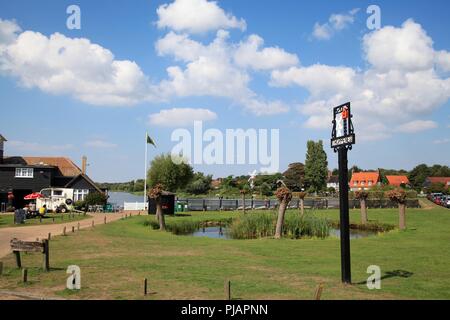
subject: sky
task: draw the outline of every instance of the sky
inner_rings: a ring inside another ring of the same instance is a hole
[[[82,155],[88,156],[88,176],[99,182],[117,182],[144,178],[145,133],[148,132],[158,147],[148,146],[148,161],[159,154],[170,152],[178,142],[170,139],[175,130],[185,128],[193,133],[193,121],[203,121],[203,129],[216,129],[225,134],[227,129],[279,129],[279,170],[284,171],[291,162],[305,162],[307,140],[323,140],[330,169],[337,167],[337,156],[330,147],[332,107],[351,101],[357,143],[349,153],[349,166],[355,164],[364,169],[388,168],[408,170],[421,163],[450,165],[450,22],[446,16],[450,9],[449,1],[290,1],[248,0],[102,1],[98,0],[80,1],[0,1],[0,93],[1,101],[0,132],[7,140],[4,154],[30,156],[67,156],[80,165]],[[195,164],[193,169],[219,177],[246,174],[260,168],[257,164]],[[77,5],[80,10],[80,29],[68,28],[67,21],[74,22],[70,5]],[[380,25],[369,29],[373,11],[367,12],[368,7],[374,4],[379,8]]]

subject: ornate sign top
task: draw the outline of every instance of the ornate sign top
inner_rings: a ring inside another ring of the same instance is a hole
[[[350,106],[350,102],[348,102],[339,106],[338,106],[333,109],[333,125],[331,141],[331,148],[333,148],[335,152],[340,148],[344,148],[351,149],[353,144],[355,144],[355,136],[352,122],[351,120],[352,116]]]

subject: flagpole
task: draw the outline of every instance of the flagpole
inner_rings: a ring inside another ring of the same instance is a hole
[[[147,142],[148,132],[146,132],[145,139],[145,166],[144,184],[144,205],[145,209],[147,207],[146,203],[147,199],[147,152],[148,144]]]

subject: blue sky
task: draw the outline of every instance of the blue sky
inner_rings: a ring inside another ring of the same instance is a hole
[[[149,148],[149,160],[158,153],[169,152],[176,143],[169,140],[173,130],[180,127],[191,128],[194,115],[205,120],[204,127],[222,130],[238,128],[280,129],[280,170],[284,171],[290,162],[304,162],[307,139],[324,139],[330,169],[337,166],[337,158],[329,147],[331,108],[348,100],[352,102],[357,143],[349,156],[349,164],[367,168],[411,168],[420,163],[450,165],[450,39],[447,35],[450,25],[446,16],[450,8],[448,1],[279,1],[229,0],[212,3],[205,0],[161,1],[92,1],[0,1],[0,84],[2,111],[0,133],[9,140],[5,145],[6,155],[41,155],[68,156],[79,164],[83,155],[88,156],[88,173],[95,181],[124,181],[143,177],[144,137],[146,130],[157,141],[157,149]],[[257,168],[251,165],[198,165],[195,169],[218,176],[245,174]],[[68,30],[66,8],[73,3],[81,8],[81,30]],[[381,30],[368,30],[366,8],[373,3],[381,8]],[[189,107],[186,118],[175,119],[173,112],[165,115],[176,124],[172,127],[149,121],[149,116],[165,121],[163,110]],[[62,43],[69,53],[53,61],[52,45]],[[167,67],[184,76],[172,82]],[[221,76],[214,75],[215,66],[224,67]],[[216,47],[209,46],[214,40],[218,43]]]

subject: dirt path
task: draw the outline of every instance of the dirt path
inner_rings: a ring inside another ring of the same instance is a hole
[[[57,224],[41,225],[18,227],[0,228],[0,258],[10,253],[10,239],[15,238],[26,241],[35,241],[37,237],[40,239],[47,238],[49,232],[52,236],[62,235],[64,226],[66,227],[66,232],[71,232],[74,225],[76,231],[78,223],[80,223],[80,229],[88,228],[92,227],[92,221],[94,221],[94,225],[104,224],[104,220],[105,216],[107,223],[115,221],[119,219],[127,213],[124,212],[120,213],[90,213],[91,218],[70,222]]]

